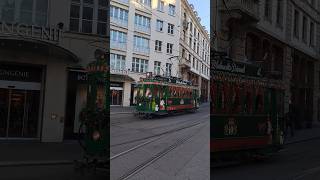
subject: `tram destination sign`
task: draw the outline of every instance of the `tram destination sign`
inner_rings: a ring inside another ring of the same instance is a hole
[[[0,20],[0,36],[15,36],[24,38],[28,38],[57,43],[61,40],[62,34],[62,30],[54,28],[33,25],[29,25],[16,23],[11,23],[1,22]]]
[[[41,82],[42,74],[42,69],[37,67],[28,67],[18,66],[14,65],[0,64],[0,80],[14,81],[33,82]]]

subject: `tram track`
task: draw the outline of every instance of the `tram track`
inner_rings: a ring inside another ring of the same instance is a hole
[[[154,155],[149,158],[148,158],[137,165],[130,169],[120,176],[117,180],[126,180],[130,178],[135,175],[161,158],[174,150],[189,140],[197,134],[206,126],[203,121],[195,124],[194,125],[183,129],[191,129],[189,128],[200,126],[193,133],[189,133],[176,140],[174,143],[158,152]],[[159,136],[159,137],[141,144],[123,152],[111,157],[111,160],[114,160],[118,158],[122,157],[139,149],[147,145],[157,141],[161,139],[166,136]],[[174,131],[177,132],[179,131]]]
[[[150,136],[139,138],[132,140],[126,141],[119,143],[111,145],[110,144],[110,148],[116,147],[118,146],[130,144],[136,142],[137,142],[154,138],[173,133],[183,130],[191,128],[200,124],[204,123],[208,121],[208,119],[206,119],[204,120],[191,123],[186,124],[188,125],[181,126],[178,128],[176,128],[166,131]],[[182,123],[190,121],[191,120],[185,120],[187,121],[183,121]],[[164,128],[162,125],[161,127],[157,127],[160,128]],[[169,125],[172,126],[172,124]],[[181,125],[181,122],[180,123]]]

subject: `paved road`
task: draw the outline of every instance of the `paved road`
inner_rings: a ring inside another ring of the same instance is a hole
[[[269,160],[265,162],[257,163],[252,163],[245,165],[230,167],[229,168],[213,169],[211,171],[212,179],[217,180],[232,180],[236,179],[255,180],[320,180],[320,139],[315,139],[313,140],[307,141],[288,145],[279,153]]]
[[[210,124],[209,117],[209,103],[202,106],[198,112],[194,113],[190,113],[144,120],[139,119],[131,114],[123,114],[111,115],[111,150],[110,154],[111,158],[111,180],[123,179],[138,180],[172,180],[170,179],[178,180],[199,179],[203,180],[210,179],[209,166],[210,168],[209,141]]]

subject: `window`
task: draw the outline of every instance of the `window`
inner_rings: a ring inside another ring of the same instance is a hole
[[[94,34],[103,35],[107,35],[107,8],[106,3],[100,0],[78,0],[79,1],[73,0],[70,9],[70,22],[69,27],[70,31]],[[119,21],[124,21],[122,22],[127,23],[128,15],[126,10],[114,6],[110,6],[110,16],[115,19]],[[95,1],[97,1],[98,5],[99,6],[95,6]]]
[[[97,30],[97,34],[102,35],[106,35],[107,33],[107,13],[105,9],[99,9],[98,11],[98,15]],[[104,7],[103,5],[102,7]]]
[[[134,38],[134,50],[135,52],[146,53],[146,54],[149,53],[150,48],[149,47],[149,39],[139,36],[135,35]]]
[[[172,54],[173,48],[173,44],[169,43],[167,43],[167,52],[168,54]]]
[[[114,30],[110,30],[110,37],[111,43],[113,42],[122,43],[126,44],[127,42],[127,34],[123,32]]]
[[[168,33],[170,34],[174,34],[174,25],[169,23],[168,24]]]
[[[189,58],[188,59],[190,63],[191,61],[191,53],[189,53]]]
[[[196,69],[198,72],[199,68],[199,62],[200,61],[196,60]]]
[[[21,23],[28,25],[48,26],[47,25],[48,0],[22,0],[18,1],[10,0],[1,0],[0,7],[0,21],[8,22]]]
[[[156,40],[155,43],[155,51],[161,51],[162,41]]]
[[[303,42],[305,42],[306,44],[307,40],[307,20],[306,16],[303,16],[303,21],[302,34],[302,38]]]
[[[197,44],[197,52],[199,55],[199,41]]]
[[[283,0],[278,0],[277,3],[277,11],[276,18],[276,22],[278,26],[282,27],[283,21]]]
[[[156,30],[162,32],[163,30],[163,21],[159,20],[157,20],[156,26]]]
[[[266,20],[270,21],[271,23],[272,19],[272,3],[271,5],[272,1],[270,0],[265,0],[264,15]]]
[[[124,70],[126,69],[125,64],[125,56],[111,53],[110,56],[110,63],[111,69],[116,70]]]
[[[169,76],[171,76],[172,68],[172,64],[168,63],[166,63],[166,74],[167,78]]]
[[[128,11],[124,9],[118,7],[112,6],[110,6],[110,13],[111,21],[113,21],[121,25],[127,26],[128,24]]]
[[[175,14],[175,6],[171,4],[169,4],[169,15],[170,15],[174,16]]]
[[[137,0],[135,1],[145,6],[150,7],[151,7],[151,0]]]
[[[158,0],[158,5],[157,10],[163,12],[164,12],[164,1]]]
[[[134,57],[132,61],[132,71],[137,72],[143,73],[148,71],[148,60],[137,58]]]
[[[161,66],[161,62],[155,61],[154,64],[154,74],[156,75],[160,75]]]
[[[194,69],[195,67],[195,57],[193,57],[192,66]]]
[[[184,54],[186,54],[186,50],[183,48],[182,47],[182,52],[181,57],[184,58],[187,56]]]
[[[139,30],[146,31],[148,32],[150,29],[150,18],[137,14],[135,14],[135,28]]]
[[[313,22],[310,22],[310,40],[309,45],[312,47],[314,47],[314,43],[315,33],[315,27]]]
[[[294,32],[293,33],[296,38],[299,38],[299,13],[296,9],[294,12],[294,26],[293,30]]]
[[[191,49],[192,45],[192,37],[189,37],[189,46]]]

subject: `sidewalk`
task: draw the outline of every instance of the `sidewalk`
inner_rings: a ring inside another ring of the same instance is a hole
[[[135,106],[111,106],[110,109],[110,115],[119,114],[129,114],[134,113],[135,109]]]
[[[305,141],[312,139],[320,138],[320,125],[316,124],[314,124],[312,128],[308,129],[295,130],[294,135],[292,138],[289,134],[287,138],[285,138],[285,144],[290,144]]]
[[[27,142],[0,142],[0,167],[14,166],[31,165],[68,164],[74,163],[74,160],[81,160],[84,154],[82,149],[79,145],[77,141],[70,141],[72,142],[54,143]]]

